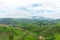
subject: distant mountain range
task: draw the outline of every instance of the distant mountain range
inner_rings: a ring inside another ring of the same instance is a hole
[[[31,19],[35,19],[44,20],[54,20],[56,19],[48,18],[47,18],[39,16],[32,16]]]
[[[48,18],[37,16],[33,16],[29,18],[0,18],[0,24],[11,24],[12,25],[13,24],[14,25],[19,23],[19,21],[27,21],[25,22],[30,21],[30,22],[36,20],[37,20],[41,21],[40,20],[44,21],[45,20],[50,21],[54,23],[56,22],[60,22],[60,19],[56,19]]]

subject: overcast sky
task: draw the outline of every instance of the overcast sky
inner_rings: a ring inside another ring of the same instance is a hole
[[[36,16],[40,16],[48,18],[60,18],[60,0],[0,0],[0,18],[14,18],[25,17]]]

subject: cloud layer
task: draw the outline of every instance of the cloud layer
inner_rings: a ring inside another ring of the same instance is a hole
[[[6,17],[13,18],[25,17],[36,16],[42,16],[48,18],[60,18],[60,0],[0,0],[0,18],[6,18],[4,17],[8,18]]]

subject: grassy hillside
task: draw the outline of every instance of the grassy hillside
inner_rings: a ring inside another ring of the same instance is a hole
[[[60,19],[52,20],[46,20],[34,19],[35,20],[31,19],[13,19],[9,18],[3,19],[5,18],[1,19],[0,20],[0,40],[60,40]]]
[[[6,27],[4,26],[5,27],[0,26],[0,40],[36,40],[36,36],[34,34],[27,31],[23,31],[15,28],[11,26]]]

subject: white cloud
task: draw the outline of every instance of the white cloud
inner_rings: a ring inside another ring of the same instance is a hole
[[[36,15],[37,16],[42,16],[50,18],[60,18],[60,0],[0,0],[0,10],[4,11],[2,12],[0,12],[0,17],[23,17]],[[22,7],[23,6],[25,7],[29,10],[33,12],[30,12],[21,10],[17,10],[17,7]],[[34,4],[42,4],[42,6],[34,7],[31,6]],[[35,13],[35,12],[40,10],[47,10],[43,13],[37,13],[39,12]],[[48,10],[49,10],[52,11],[50,10],[55,11],[53,13],[49,13]],[[7,12],[4,12],[5,11]]]

